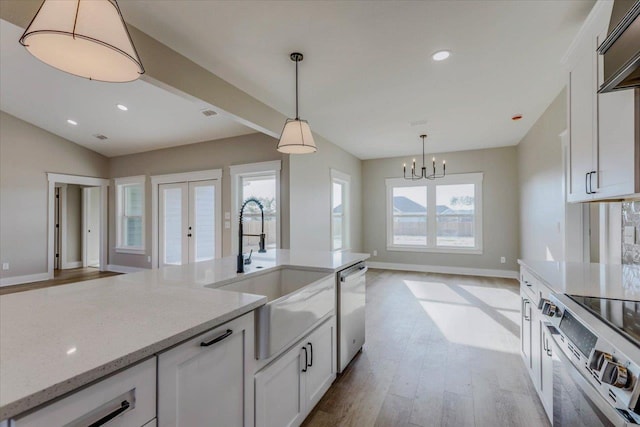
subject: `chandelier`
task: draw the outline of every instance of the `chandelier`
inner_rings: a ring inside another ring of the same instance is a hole
[[[424,134],[419,136],[422,140],[422,166],[420,169],[419,173],[416,173],[416,159],[414,158],[412,163],[411,170],[411,175],[407,177],[406,168],[406,163],[403,164],[403,174],[405,179],[410,180],[414,180],[427,179],[432,180],[442,178],[446,175],[446,162],[444,159],[442,162],[442,173],[437,175],[436,170],[436,159],[434,156],[432,159],[432,172],[430,175],[427,171],[425,160],[425,140],[428,135]]]

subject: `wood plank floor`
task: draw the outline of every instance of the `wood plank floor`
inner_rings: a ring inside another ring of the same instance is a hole
[[[308,426],[550,426],[528,376],[519,352],[519,289],[516,280],[378,270],[370,270],[367,276],[366,342],[363,350],[333,385],[303,424]]]
[[[115,272],[105,271],[100,271],[96,268],[88,267],[86,268],[80,268],[60,270],[54,270],[54,279],[36,282],[10,286],[0,287],[0,295],[37,289],[77,282],[107,277],[120,274]]]

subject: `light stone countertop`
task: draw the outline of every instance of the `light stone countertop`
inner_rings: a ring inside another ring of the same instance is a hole
[[[601,298],[605,298],[634,301],[640,301],[640,265],[603,264],[593,263],[538,261],[525,259],[517,261],[525,267],[535,276],[549,287],[556,293]]]
[[[236,257],[228,257],[207,262],[152,270],[0,296],[0,420],[10,418],[56,398],[244,314],[266,303],[267,297],[214,289],[205,286],[214,284],[220,286],[259,271],[267,271],[285,266],[315,268],[337,271],[368,258],[369,254],[274,250],[264,254],[254,254],[252,263],[244,275],[236,273]]]

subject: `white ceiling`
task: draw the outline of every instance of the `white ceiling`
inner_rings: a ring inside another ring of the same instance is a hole
[[[420,150],[419,133],[430,133],[428,149],[432,151],[448,151],[511,145],[517,144],[565,83],[559,61],[594,3],[590,0],[520,1],[417,1],[413,2],[285,1],[183,1],[121,0],[120,4],[126,20],[236,86],[288,116],[294,115],[294,67],[288,56],[291,51],[302,51],[306,58],[301,64],[301,117],[309,120],[313,130],[361,158],[371,158],[414,154]],[[450,49],[453,53],[449,60],[436,63],[429,56],[438,49]],[[516,113],[524,113],[524,119],[515,123],[509,119]],[[410,125],[426,120],[426,125]]]
[[[73,76],[49,67],[33,57],[17,42],[23,30],[12,24],[0,19],[0,109],[23,120],[106,156],[114,156],[247,134],[255,131],[219,114],[211,117],[202,116],[201,110],[210,106],[201,101],[185,98],[140,80],[134,82],[117,84],[91,81]],[[93,135],[98,133],[109,137],[106,141],[97,140]],[[123,104],[130,109],[124,112],[117,109],[115,104]],[[75,120],[79,125],[73,126],[68,124],[67,119]]]

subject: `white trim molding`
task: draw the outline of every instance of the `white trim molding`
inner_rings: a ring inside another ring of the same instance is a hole
[[[62,265],[62,269],[72,269],[79,268],[83,267],[83,261],[75,261],[71,262],[63,262]]]
[[[38,273],[34,274],[19,276],[8,277],[0,278],[0,287],[9,286],[27,283],[43,281],[49,280],[49,273]]]
[[[240,180],[245,177],[258,176],[274,173],[276,182],[276,246],[278,249],[281,245],[281,209],[280,188],[281,160],[276,160],[272,161],[267,161],[248,164],[234,165],[230,166],[231,188],[231,206],[230,217],[231,245],[232,253],[237,255],[238,249],[238,226],[239,209],[241,205]],[[226,219],[223,221],[230,221]]]
[[[519,271],[493,269],[458,267],[428,265],[418,264],[412,264],[381,262],[372,262],[368,261],[367,265],[371,268],[390,270],[407,271],[431,273],[448,274],[503,278],[514,279],[518,279],[519,275]]]
[[[133,273],[143,271],[148,269],[137,267],[118,265],[109,264],[108,266],[107,264],[107,271],[122,273],[127,274],[129,273]]]
[[[100,242],[99,250],[100,270],[105,271],[107,263],[108,243],[107,229],[108,215],[107,207],[108,203],[107,195],[108,193],[109,180],[101,178],[62,174],[56,173],[47,173],[48,187],[48,230],[47,253],[47,278],[38,280],[54,279],[54,240],[55,220],[54,216],[55,200],[55,190],[56,184],[74,184],[84,186],[100,188],[100,234],[99,238]]]
[[[115,217],[116,239],[114,249],[116,253],[137,254],[145,255],[146,251],[146,175],[135,176],[114,178],[115,198]],[[121,222],[123,214],[123,194],[120,186],[140,185],[142,189],[142,215],[141,246],[124,246],[122,241],[123,237],[122,223]]]
[[[152,255],[151,268],[159,268],[159,204],[159,185],[164,184],[210,180],[217,180],[220,184],[216,189],[216,231],[216,251],[217,257],[221,257],[222,251],[222,214],[221,216],[222,208],[222,169],[211,169],[209,170],[204,170],[151,176],[151,192],[152,202],[151,206],[152,216],[152,230],[151,234],[152,240]]]

